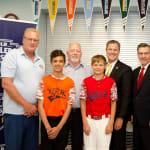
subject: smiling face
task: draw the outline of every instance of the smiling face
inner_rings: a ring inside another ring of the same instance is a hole
[[[64,57],[62,56],[56,56],[58,57],[54,57],[51,61],[51,65],[53,69],[53,73],[62,73],[63,72],[63,68],[65,64]]]
[[[117,43],[112,43],[108,44],[108,45],[106,49],[106,53],[108,60],[109,63],[111,63],[115,61],[119,58],[120,51],[119,47]]]
[[[150,47],[148,46],[144,46],[146,47],[142,47],[138,48],[138,58],[140,62],[143,67],[147,65],[150,61]]]
[[[99,60],[101,61],[97,61],[92,64],[92,68],[94,75],[104,75],[104,72],[106,68],[106,65],[103,60]]]
[[[71,64],[80,64],[81,55],[82,55],[81,51],[81,47],[80,44],[76,43],[71,43],[69,46],[69,48],[67,52],[68,60]]]
[[[40,36],[38,32],[30,30],[28,30],[24,33],[23,42],[22,40],[23,46],[23,48],[26,53],[34,53],[34,52],[36,49],[38,45]]]

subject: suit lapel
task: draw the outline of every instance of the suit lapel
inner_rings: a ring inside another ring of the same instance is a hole
[[[118,74],[115,73],[119,70],[117,69],[120,69],[120,65],[119,67],[120,61],[118,60],[113,69],[111,72],[110,77],[112,77],[112,78]]]

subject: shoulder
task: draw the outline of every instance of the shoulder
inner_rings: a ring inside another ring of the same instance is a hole
[[[20,52],[21,51],[20,48],[18,49],[13,49],[6,53],[5,57],[3,58],[6,59],[8,57],[13,57],[17,56]]]
[[[84,82],[88,82],[93,80],[93,75],[92,75],[88,77],[87,77],[82,81]]]
[[[118,61],[115,66],[116,68],[117,66],[122,73],[126,73],[129,72],[127,73],[132,73],[132,68],[128,65],[120,61]]]
[[[135,73],[139,71],[140,70],[140,66],[136,68],[133,70],[133,73]]]
[[[66,82],[72,84],[74,84],[74,82],[70,77],[66,76],[67,77],[63,80]]]
[[[117,64],[123,67],[123,68],[128,70],[132,70],[130,66],[118,60]]]
[[[115,80],[113,78],[106,76],[105,75],[105,79],[104,77],[105,81],[107,81],[111,83],[115,83]]]
[[[51,79],[52,81],[52,77],[50,74],[45,76],[42,78],[43,83],[44,82],[50,82]]]

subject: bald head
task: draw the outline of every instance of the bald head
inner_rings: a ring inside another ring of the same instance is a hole
[[[81,45],[78,43],[70,43],[68,48],[67,53],[69,63],[73,65],[76,64],[76,65],[80,64],[81,55],[82,55],[81,49]]]

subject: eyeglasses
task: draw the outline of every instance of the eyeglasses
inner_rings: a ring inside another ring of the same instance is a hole
[[[34,42],[38,42],[39,40],[40,39],[36,39],[24,37],[26,39],[31,42],[33,41]]]

